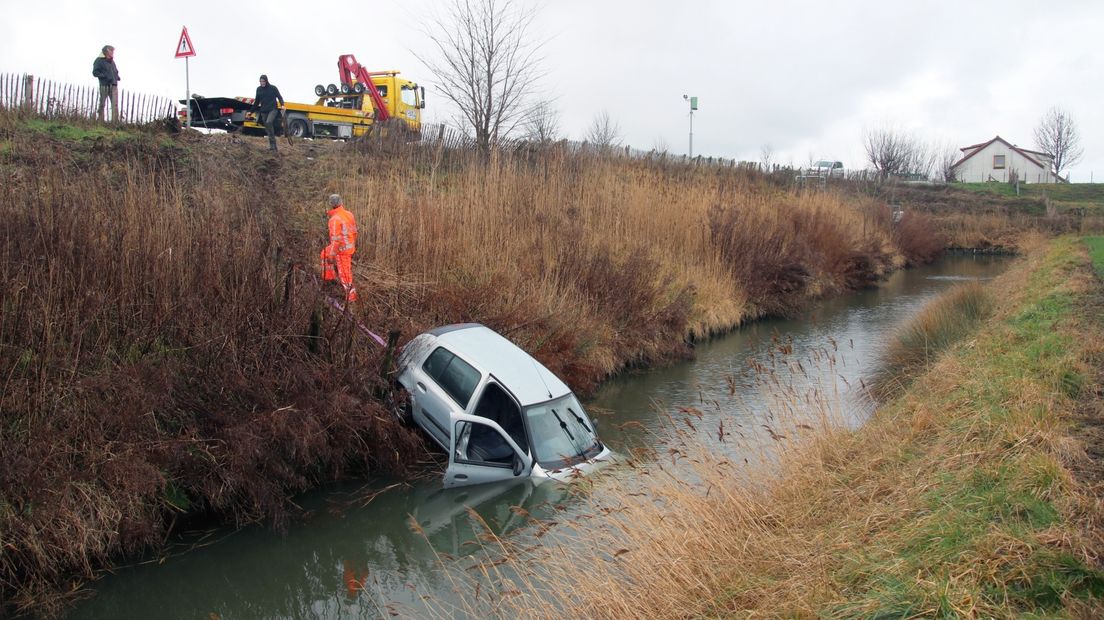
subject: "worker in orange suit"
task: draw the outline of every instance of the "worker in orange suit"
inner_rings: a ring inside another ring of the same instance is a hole
[[[340,194],[331,194],[328,199],[328,224],[329,244],[321,251],[321,258],[324,281],[338,280],[345,292],[345,301],[352,302],[357,301],[357,295],[352,279],[352,265],[351,260],[356,248],[357,229],[355,219],[352,213],[345,209]]]

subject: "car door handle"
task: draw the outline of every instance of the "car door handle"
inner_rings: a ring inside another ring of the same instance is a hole
[[[426,392],[426,388],[424,384],[420,382],[417,382],[417,387],[420,391],[424,393]]]
[[[465,474],[456,474],[454,477],[455,480],[467,480],[468,476]]]

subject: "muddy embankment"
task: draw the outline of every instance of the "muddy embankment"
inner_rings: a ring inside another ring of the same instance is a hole
[[[0,582],[5,606],[50,611],[62,593],[116,559],[161,545],[181,517],[202,512],[238,523],[288,518],[290,495],[331,479],[383,471],[401,474],[426,455],[420,436],[395,424],[376,398],[387,382],[378,375],[383,351],[357,331],[352,320],[326,307],[311,277],[324,236],[325,195],[340,191],[359,222],[356,318],[379,331],[402,330],[404,340],[429,327],[456,321],[480,321],[508,335],[583,393],[625,366],[655,364],[689,354],[690,342],[760,316],[792,312],[812,299],[872,285],[892,269],[933,258],[943,245],[924,217],[909,215],[895,227],[879,201],[829,192],[797,193],[778,188],[747,171],[596,158],[551,151],[478,156],[419,146],[302,142],[269,157],[253,140],[176,134],[157,128],[121,130],[0,115],[0,293],[0,423]]]

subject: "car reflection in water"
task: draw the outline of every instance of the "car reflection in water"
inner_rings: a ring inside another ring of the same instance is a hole
[[[172,558],[169,564],[153,562],[118,571],[116,577],[102,582],[95,597],[74,609],[71,618],[208,618],[277,618],[292,617],[329,618],[364,617],[424,617],[432,605],[455,598],[450,579],[441,568],[463,562],[484,547],[480,535],[488,531],[499,537],[524,536],[532,522],[527,515],[543,520],[571,505],[572,485],[536,483],[528,477],[474,486],[443,488],[437,480],[417,485],[377,483],[367,488],[328,488],[297,500],[310,516],[283,534],[263,526],[206,537],[201,544],[226,536],[216,544]]]

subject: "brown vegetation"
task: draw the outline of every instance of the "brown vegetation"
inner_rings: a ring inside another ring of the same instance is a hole
[[[901,206],[905,215],[900,227],[902,231],[911,225],[919,225],[938,232],[938,252],[945,248],[1014,253],[1024,250],[1025,236],[1098,233],[1104,229],[1104,219],[1097,204],[1089,202],[1051,202],[1039,197],[1039,193],[1071,193],[1066,186],[1056,189],[1049,185],[1032,185],[1030,193],[1026,187],[1022,197],[973,190],[953,184],[927,186],[889,182],[882,185],[856,183],[844,189]],[[901,239],[898,243],[927,243],[931,236],[906,235],[911,241]]]
[[[0,257],[0,373],[0,588],[16,606],[40,605],[71,576],[86,577],[113,558],[160,544],[178,514],[208,511],[239,522],[286,517],[288,494],[345,474],[407,469],[424,450],[419,436],[395,424],[376,400],[381,352],[344,317],[325,306],[309,277],[291,276],[290,262],[314,271],[327,192],[340,191],[360,222],[360,248],[354,262],[362,299],[356,316],[379,331],[400,328],[407,338],[432,325],[473,319],[499,329],[583,392],[626,365],[658,363],[687,354],[689,341],[766,314],[791,312],[812,298],[868,285],[907,261],[875,206],[832,193],[779,191],[745,170],[609,160],[559,151],[502,153],[487,161],[469,154],[385,144],[297,145],[270,159],[249,142],[230,137],[169,136],[161,131],[90,131],[87,126],[35,125],[20,117],[0,114],[0,221],[5,222]],[[918,229],[900,245],[922,247],[929,231]]]

